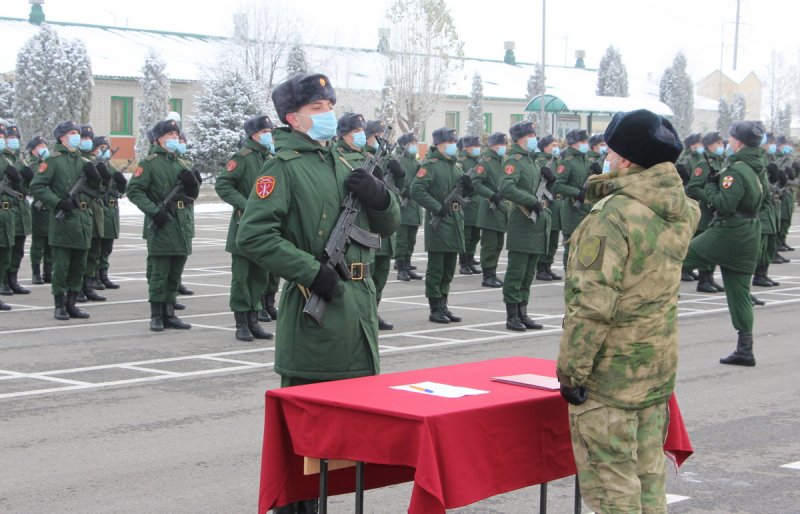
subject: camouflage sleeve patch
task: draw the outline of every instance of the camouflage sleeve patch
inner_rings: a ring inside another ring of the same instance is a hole
[[[605,250],[606,236],[601,236],[587,235],[581,239],[578,245],[576,257],[577,257],[577,270],[587,270],[598,271],[602,269]]]

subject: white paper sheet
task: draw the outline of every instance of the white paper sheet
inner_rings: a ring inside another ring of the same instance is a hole
[[[489,393],[489,391],[475,389],[464,387],[454,386],[433,382],[426,381],[417,383],[405,385],[393,386],[390,388],[394,389],[412,392],[432,396],[436,396],[448,398],[459,398],[465,396],[485,394]]]

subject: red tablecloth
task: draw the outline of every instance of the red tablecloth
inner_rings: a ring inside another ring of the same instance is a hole
[[[267,391],[259,507],[260,514],[273,507],[319,496],[319,475],[303,476],[303,457],[365,461],[365,487],[369,488],[415,480],[408,513],[445,513],[445,509],[463,506],[490,496],[576,474],[568,427],[567,403],[555,392],[493,382],[490,377],[526,373],[555,376],[555,361],[522,357],[514,357]],[[693,451],[674,397],[670,401],[670,424],[664,451],[680,465]],[[449,399],[393,389],[389,387],[425,381],[489,390],[489,394]],[[329,472],[329,494],[354,492],[355,470],[350,468]]]

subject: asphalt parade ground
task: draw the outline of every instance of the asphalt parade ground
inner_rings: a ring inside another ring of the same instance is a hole
[[[14,308],[0,315],[0,512],[115,513],[254,513],[257,505],[265,390],[277,387],[280,381],[272,369],[274,341],[238,342],[234,337],[234,320],[228,306],[230,256],[223,250],[230,216],[224,212],[197,213],[195,243],[182,280],[196,294],[179,298],[188,308],[178,314],[194,328],[151,333],[144,266],[146,253],[140,216],[123,216],[121,238],[116,242],[109,275],[122,289],[102,292],[109,300],[79,305],[92,315],[89,320],[55,321],[49,285],[31,286],[27,252],[19,281],[33,293],[2,298]],[[676,393],[696,453],[677,471],[669,465],[667,490],[672,513],[800,513],[800,449],[797,369],[800,355],[800,225],[794,225],[787,242],[799,251],[784,253],[791,263],[770,266],[770,274],[781,286],[752,289],[767,305],[756,308],[755,339],[756,368],[722,366],[717,361],[735,348],[736,335],[728,316],[724,294],[697,294],[694,283],[682,283],[680,301],[680,361]],[[554,359],[557,355],[563,309],[563,282],[533,282],[529,314],[545,325],[544,330],[518,333],[505,330],[505,311],[500,290],[480,287],[481,277],[456,275],[450,297],[451,309],[465,321],[444,326],[429,323],[423,281],[399,282],[392,271],[380,308],[381,315],[396,327],[380,334],[383,373],[518,355]],[[494,497],[453,511],[461,513],[521,513],[538,511],[538,486]],[[365,493],[365,512],[405,513],[412,487],[403,484]],[[550,484],[549,513],[572,513],[572,478]],[[352,513],[352,495],[331,498],[329,513]],[[413,263],[424,273],[426,260],[420,232]],[[506,261],[502,258],[498,272],[501,279]],[[261,325],[274,332],[275,322]]]

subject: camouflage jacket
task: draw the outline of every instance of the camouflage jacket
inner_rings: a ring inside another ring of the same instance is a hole
[[[681,267],[700,216],[698,204],[686,196],[675,166],[670,163],[662,163],[648,169],[632,168],[591,177],[587,201],[598,201],[572,236],[574,251],[570,252],[565,287],[566,312],[558,360],[559,374],[569,376],[574,385],[585,385],[590,397],[605,404],[620,408],[643,408],[667,401],[674,387],[678,356],[677,305]]]

